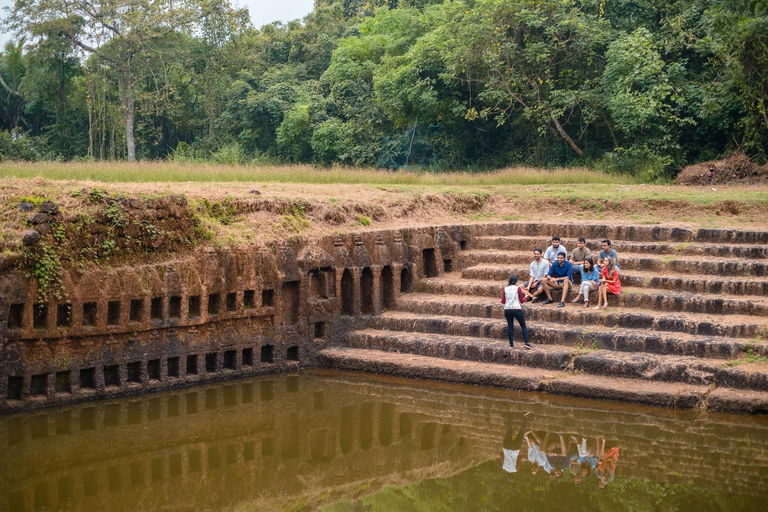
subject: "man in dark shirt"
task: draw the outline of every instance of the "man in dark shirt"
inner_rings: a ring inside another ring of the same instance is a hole
[[[558,253],[556,263],[551,266],[548,274],[542,282],[547,298],[542,304],[550,304],[554,302],[552,298],[551,289],[562,289],[563,291],[558,307],[564,307],[568,293],[572,284],[572,266],[570,262],[566,261],[564,253]]]

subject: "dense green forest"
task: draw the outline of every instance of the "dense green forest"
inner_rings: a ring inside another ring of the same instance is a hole
[[[206,160],[225,163],[303,163],[441,169],[492,169],[522,163],[539,166],[583,165],[659,179],[673,176],[682,166],[739,150],[758,160],[765,160],[768,132],[768,0],[316,0],[314,10],[304,20],[253,28],[246,12],[222,0],[17,0],[5,18],[5,29],[16,36],[5,48],[0,63],[0,159],[145,159]]]

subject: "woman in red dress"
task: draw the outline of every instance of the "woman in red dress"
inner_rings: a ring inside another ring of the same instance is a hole
[[[607,299],[607,294],[610,293],[618,296],[621,292],[621,284],[619,278],[619,271],[616,267],[612,259],[608,258],[608,262],[601,272],[600,287],[598,291],[598,303],[595,309],[605,308],[608,306]]]

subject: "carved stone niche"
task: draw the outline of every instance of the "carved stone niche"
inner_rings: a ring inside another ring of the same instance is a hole
[[[354,245],[354,251],[352,257],[355,266],[361,268],[370,267],[374,262],[367,249],[361,235],[357,234],[353,235]]]
[[[375,236],[373,251],[372,256],[375,264],[384,267],[382,266],[392,265],[393,261],[390,252],[389,247],[387,246],[381,233],[379,231]]]
[[[320,247],[313,245],[305,248],[301,253],[298,259],[299,265],[306,274],[309,287],[309,299],[314,301],[332,298],[336,296],[336,262],[333,257]]]

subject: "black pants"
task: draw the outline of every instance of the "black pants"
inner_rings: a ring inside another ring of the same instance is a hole
[[[529,342],[529,338],[524,316],[522,309],[505,309],[504,312],[508,325],[508,337],[510,346],[513,346],[513,320],[516,319],[520,325],[522,330],[524,340],[527,345]]]
[[[520,428],[515,434],[511,416],[507,418],[506,433],[503,443],[503,448],[509,450],[517,450],[521,449],[522,443],[527,425],[527,417],[523,416],[523,422]]]

